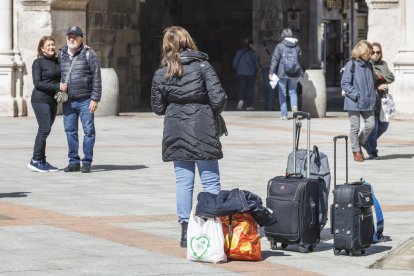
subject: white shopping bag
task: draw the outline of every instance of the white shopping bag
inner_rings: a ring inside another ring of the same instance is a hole
[[[386,94],[381,100],[381,107],[379,119],[382,122],[389,122],[390,118],[396,113],[395,106],[395,104],[391,95],[390,94]]]
[[[270,77],[270,82],[269,82],[273,90],[275,88],[279,80],[279,78],[276,74],[272,74],[271,79]]]
[[[200,217],[195,215],[195,211],[193,208],[189,221],[187,232],[187,259],[193,261],[207,262],[214,263],[225,262],[227,261],[227,257],[224,251],[224,239],[221,220],[218,218],[210,218],[206,221]]]

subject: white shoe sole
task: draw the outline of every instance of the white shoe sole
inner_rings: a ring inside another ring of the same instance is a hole
[[[50,171],[45,170],[41,170],[33,166],[29,163],[27,167],[33,171],[46,173]]]

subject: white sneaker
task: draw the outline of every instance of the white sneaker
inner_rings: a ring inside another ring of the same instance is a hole
[[[287,116],[283,116],[282,115],[281,120],[287,120]]]
[[[244,100],[239,100],[237,107],[238,110],[242,110],[244,102],[242,101]]]
[[[297,112],[298,111],[298,107],[297,106],[293,106],[292,108],[292,112]]]
[[[255,110],[254,107],[250,106],[251,107],[247,107],[246,110],[247,111],[254,111]]]

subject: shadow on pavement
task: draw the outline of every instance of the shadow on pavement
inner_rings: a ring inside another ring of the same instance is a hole
[[[381,159],[379,160],[383,160],[398,159],[410,159],[414,157],[414,154],[390,154],[392,155],[388,155],[380,156]]]
[[[287,255],[285,251],[280,251],[264,250],[266,251],[262,251],[262,260],[265,260],[270,257],[287,257],[292,256],[288,254]]]
[[[27,197],[27,193],[28,194],[32,192],[14,192],[10,193],[0,193],[0,198],[12,198]]]
[[[143,165],[92,165],[92,168],[91,168],[93,172],[107,171],[122,170],[136,170],[148,168],[147,166]]]

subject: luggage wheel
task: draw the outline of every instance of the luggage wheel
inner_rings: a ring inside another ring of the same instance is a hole
[[[365,254],[365,250],[361,250],[361,254]]]
[[[352,251],[347,250],[346,253],[350,256],[354,256],[354,252]]]
[[[339,255],[341,251],[340,249],[333,249],[334,253],[334,255]]]
[[[307,253],[308,251],[308,250],[305,246],[299,245],[298,244],[298,248],[301,253]]]
[[[286,249],[288,245],[289,244],[283,243],[281,245],[282,249]]]
[[[309,247],[308,245],[308,251],[310,252],[314,252],[315,246],[314,245],[310,245]]]
[[[271,239],[269,239],[270,243],[270,246],[272,250],[276,250],[277,248],[277,242],[275,240]]]

